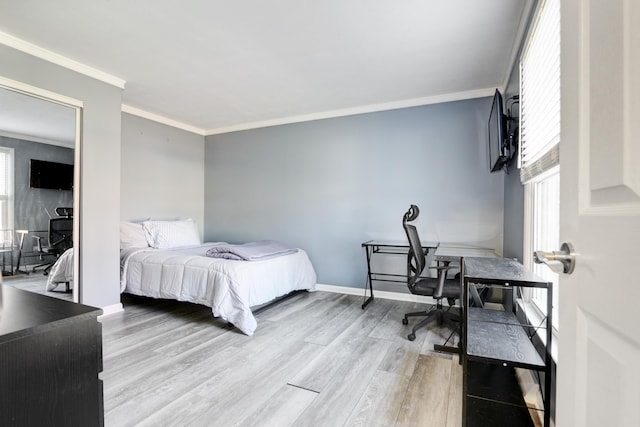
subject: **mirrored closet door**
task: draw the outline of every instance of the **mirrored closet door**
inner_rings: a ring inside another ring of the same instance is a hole
[[[21,88],[13,87],[0,78],[0,244],[1,268],[4,284],[68,300],[78,301],[80,291],[74,280],[77,271],[79,202],[79,128],[80,108]]]

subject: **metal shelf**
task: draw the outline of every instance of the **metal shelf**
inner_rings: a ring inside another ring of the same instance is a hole
[[[462,338],[464,379],[463,384],[463,427],[492,425],[493,426],[532,425],[530,411],[524,402],[515,380],[515,396],[511,385],[507,391],[505,383],[513,384],[514,368],[520,368],[544,372],[545,376],[543,398],[545,427],[550,426],[551,362],[550,345],[546,346],[544,354],[540,355],[527,332],[528,325],[523,325],[516,315],[516,304],[504,304],[514,311],[503,311],[469,306],[470,290],[474,284],[482,284],[487,287],[506,288],[529,287],[546,289],[548,314],[544,328],[546,335],[546,343],[551,344],[551,317],[552,283],[545,281],[528,270],[515,260],[498,258],[484,258],[468,257],[463,260],[464,281],[463,330]]]
[[[514,313],[509,312],[469,307],[467,346],[467,357],[479,360],[528,369],[544,370],[545,362],[538,353],[525,330],[516,317]]]

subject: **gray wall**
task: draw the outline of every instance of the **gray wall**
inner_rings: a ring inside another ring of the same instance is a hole
[[[512,160],[508,166],[509,173],[505,175],[504,192],[504,257],[516,258],[523,263],[524,215],[524,188],[520,181],[520,171],[517,167],[517,156]],[[519,65],[516,63],[509,80],[504,96],[505,102],[512,96],[519,94]],[[519,116],[519,104],[515,103],[509,103],[512,115],[516,120]]]
[[[120,305],[119,282],[119,229],[120,207],[120,154],[122,89],[118,88],[2,45],[0,45],[0,76],[66,96],[83,102],[81,157],[81,186],[79,195],[81,204],[79,247],[80,276],[77,281],[81,288],[80,301],[86,304],[101,307]]]
[[[74,164],[74,150],[69,148],[0,136],[0,146],[14,148],[15,164],[15,192],[14,215],[14,229],[39,230],[48,230],[49,217],[46,211],[56,217],[55,208],[60,207],[73,207],[73,191],[30,188],[29,183],[29,165],[30,159],[35,159],[70,164]]]
[[[503,256],[510,258],[516,258],[521,262],[523,261],[524,215],[524,188],[520,181],[519,170],[515,165],[515,160],[512,165],[509,174],[505,176],[504,195],[504,247]]]
[[[129,220],[149,218],[160,219],[182,219],[191,218],[195,220],[201,233],[204,229],[204,137],[129,114],[122,113],[121,186],[121,211],[120,216],[122,220]]]
[[[422,208],[417,224],[424,240],[476,243],[502,251],[504,174],[489,174],[486,141],[486,125],[491,98],[476,99],[209,136],[205,140],[205,241],[243,242],[262,239],[276,239],[304,248],[309,254],[318,274],[318,283],[361,287],[365,279],[366,263],[361,243],[371,239],[406,240],[401,224],[402,215],[412,202]]]

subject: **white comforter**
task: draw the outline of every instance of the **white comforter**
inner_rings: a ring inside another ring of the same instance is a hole
[[[73,248],[68,248],[58,259],[52,267],[47,278],[46,290],[53,290],[61,283],[69,282],[71,288],[73,280]]]
[[[221,243],[207,243],[198,246],[174,249],[130,248],[121,251],[121,291],[148,297],[173,299],[201,304],[211,307],[213,315],[231,323],[247,335],[252,335],[257,327],[257,323],[251,311],[251,307],[266,303],[295,290],[315,290],[316,280],[316,273],[305,251],[300,250],[292,254],[261,261],[239,261],[205,257],[207,250]]]

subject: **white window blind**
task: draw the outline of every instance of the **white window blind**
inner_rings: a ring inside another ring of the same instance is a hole
[[[10,175],[12,171],[11,162],[11,150],[4,147],[0,147],[0,197],[6,198],[10,193],[9,189],[11,180],[10,179]]]
[[[560,0],[543,0],[533,25],[520,64],[520,78],[521,82],[520,103],[520,155],[521,181],[526,182],[537,175],[559,164],[560,118]]]
[[[558,284],[557,275],[545,266],[533,263],[533,250],[554,251],[559,247],[560,163],[559,155],[560,131],[560,0],[542,0],[530,31],[520,63],[520,76],[521,80],[520,97],[520,173],[525,189],[524,254],[523,264],[545,279],[554,282],[553,318],[554,328],[558,327],[557,307]],[[526,296],[538,309],[542,315],[546,315],[546,291],[538,290],[529,290]]]
[[[13,215],[14,193],[14,149],[0,146],[0,246],[5,247],[12,244],[13,236]]]

